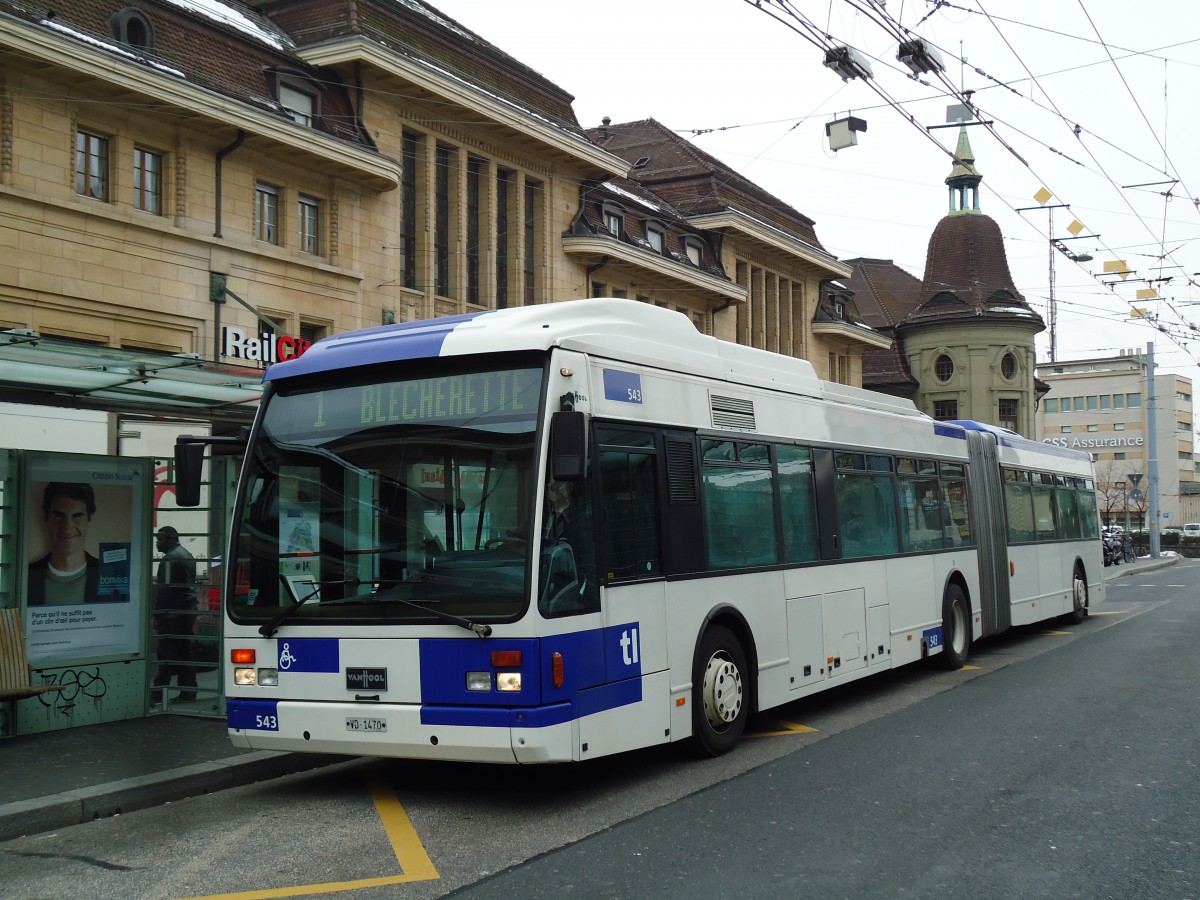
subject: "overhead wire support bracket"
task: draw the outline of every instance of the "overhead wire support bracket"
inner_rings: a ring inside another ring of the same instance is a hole
[[[967,127],[977,125],[990,126],[994,124],[994,120],[978,120],[969,122],[960,122],[936,125],[925,126],[926,130],[931,130],[945,128]]]

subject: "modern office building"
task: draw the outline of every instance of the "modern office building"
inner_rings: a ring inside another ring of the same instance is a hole
[[[1117,524],[1123,524],[1127,507],[1131,527],[1146,527],[1149,508],[1149,465],[1152,449],[1157,459],[1159,528],[1179,527],[1188,515],[1190,491],[1196,482],[1192,385],[1189,378],[1155,371],[1153,397],[1147,382],[1147,357],[1137,349],[1116,356],[1039,364],[1036,374],[1051,387],[1042,399],[1037,418],[1039,440],[1091,452],[1095,460],[1102,517]],[[1154,442],[1148,426],[1152,405],[1155,419]]]

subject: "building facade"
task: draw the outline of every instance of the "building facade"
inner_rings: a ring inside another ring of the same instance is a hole
[[[1090,452],[1095,460],[1101,514],[1106,522],[1123,525],[1127,508],[1131,527],[1145,528],[1149,509],[1149,464],[1152,447],[1157,457],[1159,528],[1178,527],[1198,520],[1194,442],[1195,431],[1191,380],[1181,376],[1155,372],[1154,397],[1150,397],[1146,375],[1147,358],[1140,352],[1131,351],[1117,356],[1040,364],[1038,377],[1050,386],[1038,410],[1038,440]],[[1155,427],[1152,444],[1149,422],[1150,403],[1154,404]]]

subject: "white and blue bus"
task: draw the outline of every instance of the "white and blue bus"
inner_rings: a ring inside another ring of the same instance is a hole
[[[681,740],[705,756],[733,748],[751,715],[828,688],[929,657],[961,668],[974,641],[1012,626],[1060,618],[1079,621],[1104,590],[1098,511],[1090,456],[975,423],[934,421],[905,400],[819,380],[808,362],[705,337],[682,315],[633,301],[595,298],[394,325],[325,338],[298,358],[270,367],[239,482],[223,592],[228,731],[238,747],[499,763],[576,761]],[[179,451],[181,479],[192,481],[203,446],[184,438]]]

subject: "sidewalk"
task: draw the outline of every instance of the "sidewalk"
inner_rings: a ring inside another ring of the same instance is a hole
[[[0,739],[0,841],[77,824],[91,820],[348,760],[354,757],[239,750],[228,741],[225,720],[159,715],[48,733]],[[1180,557],[1166,556],[1155,559],[1147,557],[1104,569],[1105,581],[1171,565]]]
[[[32,735],[0,739],[0,841],[54,829],[352,759],[345,756],[240,750],[230,743],[224,719],[205,719],[176,715],[159,715]]]

